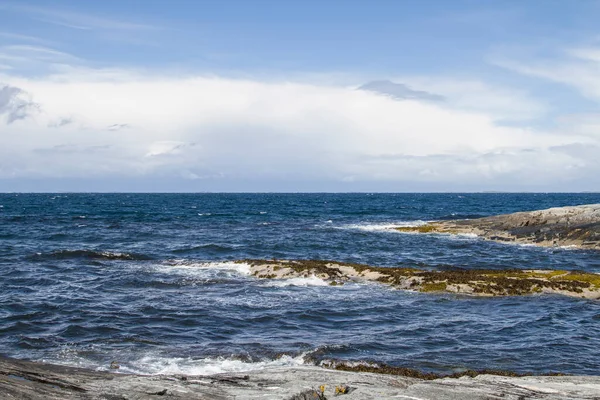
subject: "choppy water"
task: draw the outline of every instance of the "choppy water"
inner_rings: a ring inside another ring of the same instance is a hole
[[[315,362],[326,359],[366,360],[439,372],[486,368],[542,373],[552,371],[579,374],[600,374],[600,302],[557,296],[482,298],[402,292],[377,284],[350,284],[340,287],[327,287],[318,279],[267,281],[250,278],[245,267],[227,261],[250,258],[327,259],[366,263],[374,265],[434,267],[444,265],[473,268],[575,269],[600,272],[600,256],[598,252],[498,244],[463,236],[401,234],[389,229],[391,225],[438,219],[473,217],[558,206],[600,202],[597,194],[0,194],[0,353],[14,357],[105,369],[113,359],[122,363],[120,371],[204,373],[241,370]]]

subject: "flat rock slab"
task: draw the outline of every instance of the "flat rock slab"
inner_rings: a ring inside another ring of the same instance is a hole
[[[465,234],[473,234],[489,240],[504,242],[512,242],[545,246],[568,246],[586,249],[600,250],[600,204],[585,205],[553,208],[541,210],[500,215],[468,220],[435,221],[422,226],[414,227],[398,227],[397,230],[407,232]]]
[[[475,296],[502,296],[544,294],[557,294],[590,299],[600,299],[600,274],[559,270],[506,270],[460,269],[454,268],[435,271],[401,267],[378,267],[361,264],[321,260],[242,260],[235,263],[248,264],[250,274],[260,279],[283,279],[316,277],[327,282],[332,286],[342,285],[348,282],[376,282],[393,286],[398,289],[426,292],[444,292]]]
[[[307,366],[303,367],[268,369],[243,373],[202,376],[189,376],[133,375],[96,371],[0,358],[0,399],[101,399],[110,400],[139,399],[291,399],[295,400],[318,399],[324,384],[323,398],[329,399],[336,398],[352,400],[385,399],[489,400],[494,399],[512,400],[537,399],[600,399],[600,377],[585,376],[509,377],[482,375],[472,378],[426,380],[388,375],[339,371]],[[349,393],[335,396],[336,387],[349,387]]]

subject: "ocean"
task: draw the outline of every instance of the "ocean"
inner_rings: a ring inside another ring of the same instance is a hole
[[[383,266],[402,266],[422,268],[563,269],[600,272],[599,252],[496,243],[469,236],[400,233],[390,227],[455,218],[473,218],[503,213],[600,202],[600,194],[466,194],[86,194],[0,194],[0,355],[108,371],[113,360],[120,364],[119,372],[204,374],[319,363],[329,360],[379,363],[441,373],[457,372],[467,369],[498,369],[526,373],[600,374],[600,302],[554,295],[486,298],[401,291],[376,283],[330,286],[316,277],[281,280],[260,280],[249,275],[247,265],[231,262],[244,259],[323,259]]]

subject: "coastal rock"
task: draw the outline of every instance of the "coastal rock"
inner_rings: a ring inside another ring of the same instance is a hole
[[[243,260],[237,262],[249,264],[251,275],[263,279],[284,279],[317,277],[336,286],[348,282],[376,282],[390,285],[399,289],[426,292],[445,292],[481,296],[528,295],[546,293],[593,299],[600,299],[600,274],[559,270],[497,270],[449,268],[435,271],[401,267],[377,267],[361,264],[319,260]]]
[[[474,234],[485,239],[501,242],[511,242],[544,246],[567,246],[588,249],[600,250],[600,204],[591,204],[578,206],[562,207],[526,212],[521,212],[474,219],[470,219],[443,221],[434,221],[417,227],[398,227],[397,230],[403,232],[428,233]]]
[[[512,400],[533,398],[550,400],[597,399],[600,392],[600,377],[584,376],[535,376],[515,377],[483,375],[427,380],[401,376],[331,370],[313,366],[268,369],[234,374],[222,374],[207,376],[177,376],[161,375],[147,376],[94,371],[4,358],[0,358],[0,392],[2,399],[60,400],[67,399],[101,399],[105,400],[128,399],[136,400],[165,398],[174,399],[207,399],[215,400],[238,399],[298,399],[312,393],[322,393],[323,399],[331,399],[336,396],[335,389],[343,386],[353,389],[346,394],[341,394],[341,399],[356,400],[399,398],[424,400],[428,399],[447,400],[455,399],[468,400],[479,400],[497,398]]]

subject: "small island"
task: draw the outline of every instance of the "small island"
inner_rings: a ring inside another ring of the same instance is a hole
[[[397,227],[396,231],[412,233],[473,234],[484,239],[500,242],[510,242],[524,244],[530,244],[549,247],[556,246],[565,246],[585,249],[600,250],[600,204],[585,205],[553,208],[541,210],[500,215],[474,219],[467,219],[443,221],[434,221],[419,226]]]
[[[318,277],[333,286],[342,285],[348,282],[376,282],[393,286],[398,289],[425,292],[444,292],[478,296],[509,296],[539,294],[557,294],[592,299],[600,299],[600,274],[576,271],[556,270],[495,270],[446,268],[442,270],[428,270],[400,267],[378,267],[361,264],[319,260],[241,260],[237,263],[249,264],[251,275],[263,279],[284,279]]]

